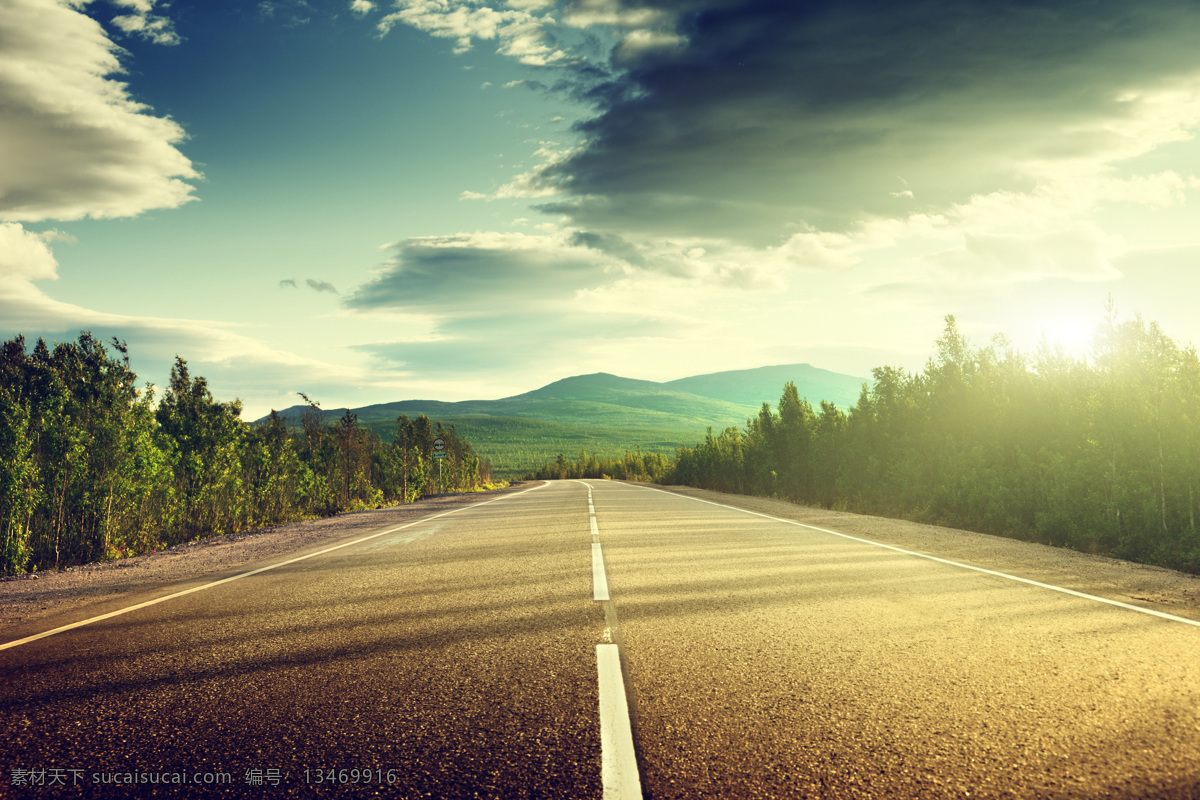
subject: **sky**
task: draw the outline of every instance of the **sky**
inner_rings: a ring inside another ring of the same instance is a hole
[[[659,381],[723,370],[799,362],[867,378],[877,365],[922,369],[949,313],[980,347],[1000,333],[1031,355],[1043,339],[1080,357],[1109,300],[1122,320],[1140,315],[1183,344],[1200,341],[1200,6],[1191,1],[918,2],[746,0],[0,0],[0,336],[68,342],[82,330],[126,341],[138,377],[162,388],[178,354],[221,400],[241,399],[246,420],[296,404],[302,391],[328,409],[408,399],[490,399],[517,394],[568,376],[601,371]]]

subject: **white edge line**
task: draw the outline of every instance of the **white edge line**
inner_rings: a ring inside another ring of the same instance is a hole
[[[1033,580],[893,546],[839,532],[778,517],[686,495],[646,486],[638,486],[637,488],[664,493],[677,497],[733,510],[767,519],[821,532],[903,554],[1002,578],[1013,581],[1157,617],[1167,620],[1200,627],[1200,621],[1185,618],[1166,613]]]
[[[348,547],[461,511],[523,494],[541,488],[547,484],[543,483],[535,487],[470,505],[464,506],[424,518],[318,551],[225,578],[220,580],[194,587],[150,600],[13,641],[0,644],[0,650],[14,648],[47,637],[118,616],[176,598],[204,590]]]
[[[601,750],[601,775],[604,800],[620,800],[641,798],[642,794],[618,649],[617,644],[597,644],[596,649],[598,674]]]

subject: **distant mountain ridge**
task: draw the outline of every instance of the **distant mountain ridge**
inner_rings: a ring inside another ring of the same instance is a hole
[[[819,369],[806,363],[711,373],[662,382],[627,378],[607,373],[572,376],[515,396],[491,400],[446,401],[408,400],[351,408],[361,422],[376,430],[386,440],[392,438],[397,417],[423,414],[456,428],[481,453],[498,462],[498,473],[514,473],[532,468],[562,452],[577,455],[580,448],[599,455],[617,455],[634,448],[670,452],[682,444],[695,444],[710,426],[715,430],[744,425],[767,401],[776,409],[785,382],[792,381],[815,409],[825,399],[846,411],[855,403],[866,379]],[[279,412],[285,419],[297,423],[308,407],[300,404]],[[321,409],[329,422],[343,415],[347,409]]]
[[[775,407],[788,380],[796,383],[799,392],[815,408],[825,399],[847,411],[856,401],[866,379],[825,370],[804,363],[711,373],[662,382],[628,378],[602,372],[564,378],[528,392],[495,400],[442,401],[430,400],[408,400],[370,405],[352,409],[364,421],[387,417],[394,420],[399,414],[439,416],[525,417],[581,421],[578,414],[597,404],[676,417],[710,421],[732,419],[739,425],[749,415],[756,414],[764,401]],[[286,418],[300,417],[308,406],[295,405],[279,413]],[[325,415],[343,415],[344,408],[322,410]]]
[[[829,400],[845,411],[856,403],[863,383],[870,380],[818,368],[806,363],[798,364],[769,366],[704,374],[666,382],[661,385],[699,395],[730,402],[761,407],[762,402],[770,402],[774,408],[782,394],[783,386],[789,381],[796,383],[800,395],[807,398],[812,406],[819,409],[820,400]]]

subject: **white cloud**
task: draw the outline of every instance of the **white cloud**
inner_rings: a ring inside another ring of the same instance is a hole
[[[789,237],[780,247],[768,249],[786,263],[803,270],[839,270],[849,268],[860,262],[861,258],[857,253],[871,246],[860,238],[841,233],[817,231],[799,233]]]
[[[973,195],[968,202],[949,206],[944,213],[948,229],[963,232],[1046,232],[1058,230],[1094,215],[1106,205],[1122,204],[1155,208],[1165,208],[1186,203],[1188,190],[1200,188],[1200,180],[1193,176],[1184,177],[1172,170],[1119,177],[1110,173],[1114,170],[1097,168],[1093,174],[1070,176],[1042,182],[1025,192],[1005,190]]]
[[[634,67],[648,57],[670,54],[683,48],[686,42],[685,38],[673,32],[657,30],[634,30],[624,36],[613,52],[612,58],[614,63],[621,67]]]
[[[110,0],[116,5],[132,9],[133,13],[117,16],[112,19],[112,24],[128,34],[137,35],[156,44],[165,45],[178,45],[182,39],[175,30],[173,21],[167,17],[153,13],[156,0]]]
[[[25,230],[19,223],[0,223],[0,280],[53,280],[57,278],[57,261],[47,243],[62,235],[57,232],[40,234]]]
[[[643,28],[673,25],[674,19],[666,10],[646,7],[628,7],[617,0],[576,0],[568,6],[563,15],[564,23],[577,27],[604,26],[622,28]]]
[[[578,151],[580,147],[565,147],[554,141],[542,141],[532,156],[541,162],[529,170],[516,176],[509,182],[500,187],[494,195],[496,199],[515,198],[532,198],[553,196],[558,194],[557,181],[545,177]]]
[[[162,384],[177,353],[189,361],[196,374],[205,374],[220,399],[244,398],[244,417],[254,419],[266,414],[272,406],[279,408],[295,403],[293,391],[303,390],[320,397],[343,396],[347,386],[363,388],[395,387],[394,376],[380,375],[377,369],[369,369],[365,358],[333,363],[287,351],[237,330],[244,326],[224,322],[108,313],[53,299],[43,292],[35,282],[57,279],[57,263],[47,244],[51,240],[67,238],[56,232],[33,233],[14,223],[0,223],[0,336],[40,336],[61,342],[74,339],[81,330],[89,330],[103,342],[114,336],[128,342],[133,365],[141,380]],[[295,287],[295,280],[284,280],[279,287]]]
[[[399,10],[385,16],[378,24],[379,31],[386,33],[399,22],[429,33],[437,38],[448,38],[457,40],[455,52],[465,52],[471,49],[471,39],[491,40],[498,38],[501,27],[529,17],[524,11],[497,11],[488,7],[474,7],[470,4],[451,0],[398,0],[396,6]]]
[[[129,8],[140,14],[147,14],[151,12],[156,4],[156,0],[109,0],[114,5]]]
[[[1081,282],[1109,281],[1121,278],[1122,274],[1112,263],[1123,254],[1123,244],[1119,239],[1108,235],[1093,224],[1078,223],[1068,228],[1038,235],[966,234],[962,246],[936,253],[923,259],[935,268],[934,279],[941,278],[959,282],[1020,283],[1059,279]]]
[[[351,0],[349,7],[353,14],[360,16],[364,16],[374,10],[376,4],[370,0]]]
[[[0,20],[0,104],[0,153],[0,220],[21,221],[132,216],[152,208],[173,208],[191,200],[192,187],[184,181],[201,177],[176,145],[185,138],[184,130],[171,119],[152,115],[149,108],[130,99],[126,85],[109,77],[121,71],[115,46],[98,23],[71,7],[49,0],[9,0]]]
[[[153,17],[142,15],[125,15],[112,18],[112,23],[126,33],[131,34],[136,34],[156,44],[169,45],[179,44],[181,40],[173,28],[173,23],[165,17]]]
[[[1122,202],[1159,208],[1163,208],[1184,203],[1188,189],[1200,188],[1200,181],[1195,177],[1185,178],[1171,170],[1148,175],[1135,175],[1128,178],[1107,178],[1100,181],[1095,193],[1097,199],[1113,202]]]
[[[527,19],[518,21],[504,27],[501,32],[501,46],[498,53],[515,58],[521,63],[532,66],[548,66],[566,61],[569,57],[567,52],[548,44],[549,38],[544,28],[552,22],[547,18],[539,18],[531,16]]]
[[[1200,72],[1156,80],[1150,87],[1128,89],[1117,92],[1105,114],[1096,114],[1093,119],[1063,128],[1060,134],[1080,141],[1093,142],[1093,149],[1086,150],[1077,158],[1064,158],[1059,154],[1045,161],[1032,160],[1027,166],[1035,174],[1060,175],[1064,172],[1080,171],[1086,174],[1097,174],[1110,164],[1145,154],[1163,145],[1192,139],[1200,127]]]
[[[506,0],[506,5],[511,8],[524,11],[544,10],[555,6],[557,0]]]
[[[396,24],[404,24],[426,32],[435,37],[455,40],[455,53],[470,51],[474,40],[499,41],[498,51],[527,65],[540,66],[562,62],[568,58],[566,51],[551,46],[547,28],[556,24],[551,16],[530,14],[530,10],[540,10],[546,6],[542,2],[510,3],[510,8],[498,10],[488,6],[481,6],[477,0],[396,0],[395,6],[398,10],[384,16],[377,25],[381,34],[387,34]]]

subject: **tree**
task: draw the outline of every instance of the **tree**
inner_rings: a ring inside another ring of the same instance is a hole
[[[812,431],[813,411],[807,400],[800,398],[795,384],[790,381],[785,384],[783,394],[779,402],[778,443],[774,449],[778,456],[777,471],[781,478],[786,495],[797,500],[806,500],[811,496],[812,480],[812,467],[810,459],[810,448]]]
[[[181,500],[181,516],[177,523],[179,534],[184,539],[206,532],[220,532],[231,528],[242,510],[236,506],[240,491],[240,465],[238,451],[243,431],[240,400],[221,404],[214,400],[203,377],[191,378],[186,361],[178,355],[171,371],[169,384],[155,416],[160,427],[168,438],[178,494]]]

